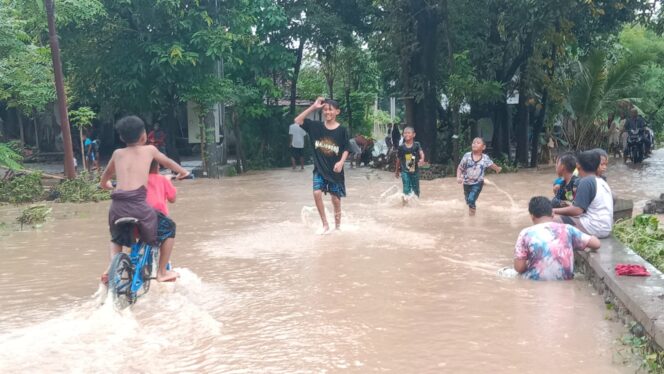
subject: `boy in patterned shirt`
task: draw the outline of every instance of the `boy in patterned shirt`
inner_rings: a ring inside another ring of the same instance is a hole
[[[465,154],[462,159],[457,169],[457,183],[463,184],[465,199],[469,209],[469,215],[474,217],[476,210],[476,201],[483,187],[485,168],[492,168],[497,174],[503,169],[494,163],[487,155],[483,153],[486,147],[483,139],[478,137],[473,140],[471,147],[472,151]]]
[[[534,225],[521,231],[515,245],[514,264],[514,269],[525,278],[535,280],[568,280],[573,278],[574,250],[582,250],[586,248],[599,249],[601,243],[597,237],[586,234],[570,225],[554,222],[553,217],[553,209],[550,201],[546,197],[538,196],[532,198],[529,203],[529,212]]]

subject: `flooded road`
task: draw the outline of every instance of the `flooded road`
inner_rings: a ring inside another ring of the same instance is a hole
[[[174,284],[156,284],[132,309],[118,312],[94,294],[107,259],[108,229],[106,225],[108,203],[54,206],[54,218],[39,229],[0,235],[0,372],[201,372],[256,373],[383,372],[408,373],[448,372],[619,373],[635,370],[616,362],[617,338],[625,331],[621,325],[610,320],[602,299],[583,278],[568,282],[536,282],[498,277],[497,269],[511,265],[514,243],[520,229],[530,224],[526,205],[532,194],[550,195],[553,169],[487,176],[496,185],[486,185],[479,199],[477,217],[468,217],[461,187],[451,178],[422,182],[422,199],[403,208],[396,193],[401,183],[390,173],[366,169],[347,170],[348,198],[343,200],[342,231],[326,236],[315,235],[320,225],[311,194],[311,166],[304,172],[293,172],[289,169],[254,173],[221,181],[201,180],[178,182],[179,196],[170,211],[178,225],[173,264],[183,277]],[[664,153],[659,152],[640,168],[619,163],[609,168],[609,182],[620,197],[636,198],[639,207],[647,197],[658,197],[664,169]]]

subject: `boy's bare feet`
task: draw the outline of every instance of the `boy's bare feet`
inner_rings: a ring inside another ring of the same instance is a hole
[[[317,234],[320,235],[327,235],[331,233],[331,231],[329,227],[329,225],[325,224],[322,228],[317,231]]]
[[[476,210],[476,208],[469,208],[469,216],[475,216]]]
[[[158,272],[157,277],[157,281],[162,282],[172,282],[179,278],[180,274],[174,271],[168,270],[166,270],[162,272]]]

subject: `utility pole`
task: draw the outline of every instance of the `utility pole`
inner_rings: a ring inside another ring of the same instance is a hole
[[[216,129],[215,132],[215,141],[219,141],[216,135],[218,130],[221,134],[222,138],[221,147],[221,165],[226,165],[228,158],[228,151],[229,133],[228,128],[225,122],[225,104],[221,102],[216,103],[217,108],[218,119],[215,124]],[[222,56],[217,58],[215,71],[216,77],[220,80],[224,78],[224,64]],[[220,23],[219,7],[218,0],[215,0],[215,11],[216,21]]]
[[[56,90],[61,129],[63,138],[64,152],[64,169],[66,178],[71,179],[76,178],[76,172],[74,166],[74,159],[71,135],[67,109],[67,100],[63,82],[63,75],[60,55],[59,44],[56,31],[54,13],[54,0],[43,0],[46,10],[48,26],[49,38],[55,81]]]

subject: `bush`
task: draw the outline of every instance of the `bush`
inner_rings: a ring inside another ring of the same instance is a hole
[[[501,173],[514,173],[518,172],[518,166],[513,165],[515,164],[510,164],[504,157],[500,157],[500,158],[493,159],[494,163],[502,168]]]
[[[21,230],[23,227],[23,225],[38,225],[45,222],[50,213],[52,208],[48,207],[44,205],[35,205],[29,207],[22,211],[21,216],[17,217],[17,221],[21,224]]]
[[[41,173],[28,173],[26,174],[18,175],[10,179],[4,181],[0,181],[0,202],[6,202],[15,204],[33,202],[41,199],[44,193],[41,180]]]
[[[90,180],[87,173],[82,173],[77,178],[63,181],[58,185],[53,188],[52,194],[58,201],[63,203],[68,202],[80,203],[83,202],[96,202],[110,199],[110,192],[99,187],[99,177]]]
[[[24,149],[19,140],[12,140],[6,143],[6,144],[8,148],[19,155],[23,153]]]
[[[659,228],[659,220],[655,216],[643,214],[629,220],[621,221],[615,225],[613,232],[617,239],[630,248],[658,269],[664,272],[664,230]]]
[[[20,153],[20,149],[18,152],[15,148],[14,143],[0,143],[0,167],[12,170],[16,170],[21,169],[21,163],[23,158]]]

